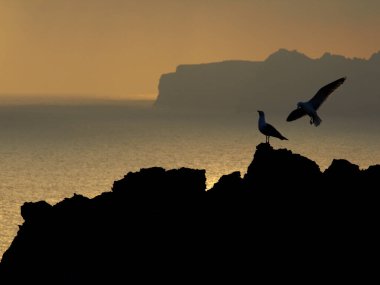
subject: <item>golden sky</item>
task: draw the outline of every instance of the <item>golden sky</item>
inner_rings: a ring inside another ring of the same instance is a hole
[[[353,57],[368,58],[380,49],[380,1],[376,0],[0,0],[0,94],[25,94],[53,96],[67,94],[116,98],[156,98],[160,74],[171,72],[180,64],[213,62],[232,59],[251,60],[263,60],[280,48],[295,49],[313,58],[318,58],[325,52]]]

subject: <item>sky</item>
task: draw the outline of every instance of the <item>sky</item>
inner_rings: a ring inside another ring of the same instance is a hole
[[[119,99],[153,99],[157,98],[159,77],[163,74],[173,72],[179,64],[194,64],[236,59],[243,60],[261,61],[281,48],[298,51],[312,58],[319,58],[326,52],[342,55],[347,57],[368,58],[380,49],[380,1],[375,0],[94,0],[0,0],[0,98],[12,96],[84,97]]]

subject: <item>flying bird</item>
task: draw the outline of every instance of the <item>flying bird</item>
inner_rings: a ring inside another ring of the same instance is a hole
[[[318,91],[309,101],[305,102],[297,102],[297,109],[294,110],[288,115],[287,120],[288,122],[293,121],[307,115],[310,117],[310,124],[314,124],[316,126],[320,125],[322,119],[318,116],[317,111],[318,109],[331,93],[336,90],[339,86],[343,84],[347,77],[342,77],[322,87]]]
[[[269,139],[270,137],[274,137],[278,138],[282,140],[289,140],[285,137],[270,124],[265,122],[265,115],[263,111],[258,111],[259,115],[258,126],[260,132],[266,136],[266,143],[270,144],[269,143]]]

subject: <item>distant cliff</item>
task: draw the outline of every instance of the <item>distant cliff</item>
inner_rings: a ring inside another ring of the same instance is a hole
[[[367,265],[367,255],[377,246],[379,235],[377,229],[378,219],[380,165],[375,165],[363,170],[346,160],[336,159],[323,173],[314,161],[285,149],[273,149],[270,145],[262,143],[258,145],[252,161],[243,177],[239,171],[222,176],[212,189],[206,191],[205,170],[184,168],[168,170],[156,167],[128,173],[123,179],[114,182],[112,191],[103,193],[91,199],[77,194],[54,205],[43,202],[26,202],[20,210],[24,221],[10,247],[4,254],[0,266],[0,284],[118,284],[173,281],[178,283],[208,281],[255,281],[259,274],[285,274],[299,277],[300,272],[320,276],[326,272],[319,267],[336,269],[337,264],[346,268],[355,264]]]
[[[342,114],[377,112],[380,101],[380,86],[377,81],[380,76],[380,52],[373,55],[369,60],[354,58],[353,59],[327,53],[317,59],[312,59],[299,52],[280,49],[261,62],[243,61],[228,61],[204,64],[180,65],[174,73],[162,74],[159,83],[159,92],[155,105],[158,108],[174,111],[184,111],[195,112],[199,111],[242,112],[256,111],[258,109],[264,109],[270,111],[282,111],[286,113],[296,106],[297,101],[308,100],[322,86],[340,77],[347,76],[347,80],[342,88],[336,91],[327,104],[323,107],[325,111],[333,110]]]

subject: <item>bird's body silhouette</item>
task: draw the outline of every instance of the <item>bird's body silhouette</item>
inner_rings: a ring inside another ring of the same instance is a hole
[[[269,138],[271,137],[275,137],[282,140],[289,140],[285,137],[277,130],[270,124],[265,121],[265,115],[263,111],[258,111],[259,115],[258,126],[260,132],[266,136],[266,143],[270,144],[269,143]]]
[[[331,93],[337,89],[346,79],[346,77],[342,77],[320,88],[317,92],[309,101],[305,102],[297,102],[297,109],[294,110],[288,115],[287,120],[288,122],[293,121],[307,115],[310,117],[310,124],[314,124],[316,126],[320,125],[322,119],[318,116],[317,111],[318,109]]]

